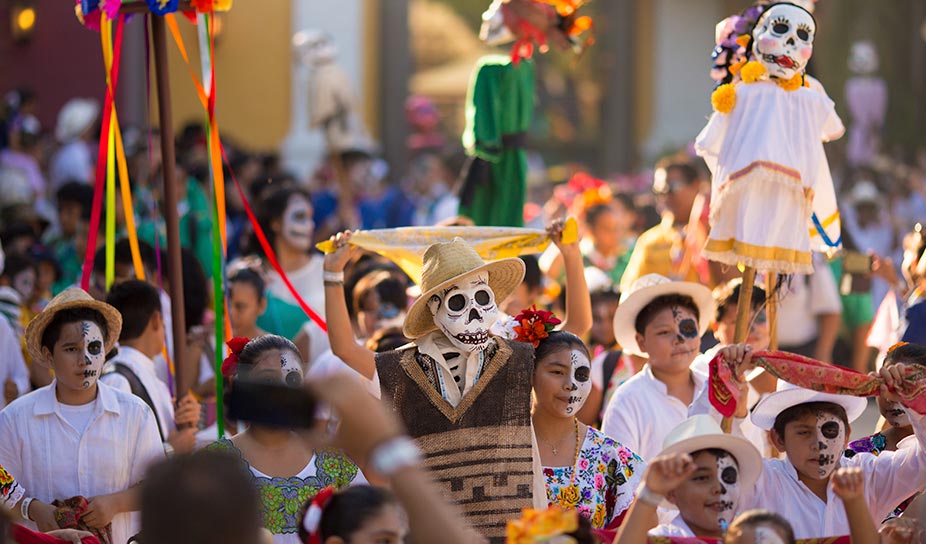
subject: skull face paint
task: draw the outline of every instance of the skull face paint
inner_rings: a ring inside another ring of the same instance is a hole
[[[303,372],[297,355],[290,351],[285,350],[280,352],[279,360],[284,383],[289,386],[294,387],[298,387],[302,385],[303,381]]]
[[[428,306],[436,324],[454,346],[464,352],[473,352],[485,349],[490,344],[489,330],[497,319],[498,311],[494,293],[488,284],[488,272],[482,272],[463,276],[460,280],[429,299]]]
[[[677,325],[677,340],[680,344],[690,340],[696,339],[700,336],[697,321],[690,317],[684,317],[683,314],[678,306],[672,306],[672,313]]]
[[[815,20],[810,13],[798,6],[789,4],[778,4],[772,6],[761,15],[753,31],[753,44],[752,51],[754,58],[766,66],[769,76],[783,79],[790,79],[804,71],[813,51],[813,44],[816,27]]]
[[[566,410],[566,415],[573,415],[581,409],[587,399],[592,387],[590,379],[590,362],[586,355],[579,350],[574,349],[570,351],[571,374],[571,382],[569,387],[570,393]]]
[[[99,378],[105,360],[104,339],[100,328],[95,322],[89,321],[81,321],[80,326],[81,333],[83,340],[83,363],[81,370],[84,379],[81,386],[85,389],[89,389]]]
[[[902,404],[897,402],[888,401],[879,396],[877,400],[879,408],[881,414],[890,425],[892,427],[906,427],[911,425],[909,417],[904,409]]]
[[[299,250],[307,251],[311,248],[314,223],[312,219],[312,209],[307,200],[300,194],[291,196],[282,215],[281,236],[286,243]]]
[[[843,422],[836,416],[825,412],[817,413],[817,447],[819,454],[818,477],[827,478],[837,466],[839,458],[841,457],[846,445],[846,432]]]
[[[739,471],[737,463],[733,456],[726,453],[718,456],[716,460],[717,466],[717,477],[720,487],[720,494],[715,505],[718,515],[718,524],[722,527],[727,527],[732,521],[735,516],[740,495]]]

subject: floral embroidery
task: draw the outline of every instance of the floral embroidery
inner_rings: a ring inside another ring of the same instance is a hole
[[[12,509],[22,498],[25,494],[25,489],[17,483],[13,476],[0,465],[0,505],[8,509]]]
[[[358,471],[357,467],[338,451],[328,450],[317,450],[314,459],[315,473],[305,478],[295,477],[286,478],[257,476],[250,470],[250,466],[232,442],[226,439],[222,439],[210,445],[207,449],[236,454],[253,479],[258,491],[261,504],[261,514],[264,525],[272,534],[293,534],[298,532],[298,526],[301,521],[298,517],[299,511],[308,499],[324,488],[330,485],[340,488],[346,487],[356,478]]]
[[[641,458],[619,443],[597,430],[589,428],[575,467],[544,467],[543,472],[549,502],[558,504],[565,508],[574,508],[591,522],[593,527],[599,529],[607,527],[629,507],[641,478],[645,464]],[[576,476],[572,485],[573,473],[577,468]]]

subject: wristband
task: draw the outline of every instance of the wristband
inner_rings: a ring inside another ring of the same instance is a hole
[[[345,278],[344,271],[336,272],[325,270],[323,272],[323,279],[326,283],[329,282],[338,282],[343,283]]]
[[[371,465],[378,474],[389,477],[393,475],[400,470],[418,464],[422,457],[421,452],[417,445],[410,437],[401,436],[386,441],[374,449],[370,456]]]
[[[345,284],[344,283],[343,281],[332,281],[326,280],[323,282],[325,287],[341,287]]]
[[[34,498],[30,497],[26,497],[28,498],[24,498],[21,504],[20,511],[22,518],[29,521],[34,521],[29,516],[29,508]]]
[[[665,498],[664,496],[654,492],[647,488],[644,484],[639,487],[636,494],[636,500],[657,508],[661,505]]]

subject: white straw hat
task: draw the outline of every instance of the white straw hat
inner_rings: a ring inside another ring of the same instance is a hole
[[[787,409],[797,405],[815,402],[830,402],[841,406],[845,409],[849,423],[860,417],[867,407],[867,400],[862,397],[832,394],[810,390],[779,380],[776,392],[770,394],[761,400],[751,412],[751,421],[758,427],[765,430],[773,429],[777,416]]]
[[[58,141],[62,143],[66,143],[77,138],[84,132],[91,127],[96,120],[99,113],[100,106],[96,100],[89,98],[74,98],[67,102],[60,111],[58,117],[55,132],[55,136]]]

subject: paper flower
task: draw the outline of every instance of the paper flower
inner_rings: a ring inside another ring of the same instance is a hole
[[[234,376],[237,371],[239,355],[250,340],[249,338],[243,337],[235,337],[225,343],[229,349],[229,354],[225,359],[221,367],[221,372],[223,377],[228,378]]]
[[[736,106],[736,93],[734,85],[730,83],[719,86],[712,94],[711,97],[711,102],[714,110],[720,113],[725,114],[729,113]]]
[[[531,343],[535,349],[538,347],[541,340],[547,338],[556,325],[560,324],[561,320],[553,316],[552,312],[537,309],[535,305],[530,308],[524,310],[513,319],[519,324],[514,327],[517,341]]]
[[[556,504],[545,510],[524,509],[521,519],[509,521],[506,528],[506,544],[571,543],[576,541],[567,534],[578,530],[578,512],[574,510],[565,510]]]
[[[802,74],[796,74],[795,76],[787,80],[780,79],[776,82],[781,88],[787,91],[794,91],[804,86],[804,78]]]
[[[767,72],[765,66],[761,63],[757,61],[750,61],[743,66],[740,72],[740,75],[744,83],[753,83],[761,79]]]

